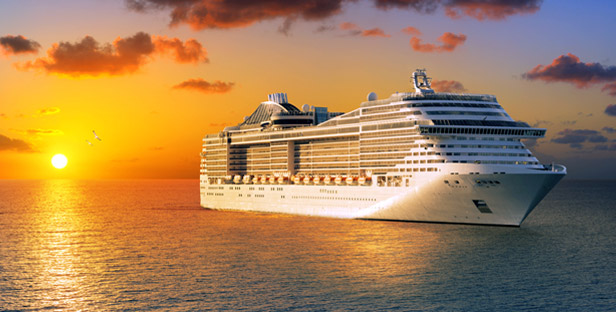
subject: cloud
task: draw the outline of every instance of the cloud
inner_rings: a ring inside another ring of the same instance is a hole
[[[417,28],[410,26],[409,26],[405,28],[400,31],[403,32],[403,33],[415,36],[418,36],[422,35],[421,30],[420,32]]]
[[[603,143],[608,141],[609,140],[605,137],[601,135],[591,135],[593,136],[589,136],[588,141],[594,143]]]
[[[296,20],[296,18],[294,17],[287,17],[281,25],[279,26],[278,31],[283,34],[287,36],[289,36],[291,27]]]
[[[36,129],[18,130],[14,130],[16,131],[24,134],[33,135],[61,135],[64,133],[60,130],[54,129],[42,129],[38,128]]]
[[[47,108],[43,108],[38,110],[37,113],[39,115],[50,115],[55,114],[60,112],[60,109],[57,107],[51,107]]]
[[[188,39],[184,44],[179,38],[168,38],[165,36],[154,36],[152,39],[154,45],[157,52],[164,55],[164,54],[171,55],[176,62],[181,63],[191,63],[208,62],[207,52],[197,40],[193,39]]]
[[[316,33],[320,33],[330,31],[332,31],[336,29],[336,27],[332,25],[320,25],[315,31]]]
[[[525,14],[531,14],[537,12],[541,6],[542,0],[444,0],[437,1],[433,0],[375,0],[376,6],[382,9],[389,9],[393,8],[414,10],[419,13],[431,13],[442,6],[445,10],[446,15],[454,19],[460,18],[466,16],[482,21],[487,20],[503,20],[512,15]]]
[[[616,144],[609,144],[611,145],[605,144],[599,144],[594,147],[595,150],[604,151],[616,151]]]
[[[352,36],[373,37],[383,37],[387,38],[392,36],[387,34],[380,28],[374,28],[365,30],[353,23],[349,22],[344,22],[339,24],[339,29],[346,31],[348,35]]]
[[[610,96],[616,96],[616,82],[612,82],[614,83],[609,83],[603,86],[601,90],[602,91],[607,91]]]
[[[441,1],[427,0],[375,0],[376,7],[385,10],[394,8],[401,9],[411,9],[417,12],[422,13],[431,13],[435,11],[439,6]]]
[[[181,24],[186,24],[195,30],[199,30],[216,28],[223,29],[246,27],[261,21],[279,18],[290,18],[294,20],[300,18],[306,20],[319,20],[341,13],[342,2],[348,2],[352,0],[313,0],[309,1],[295,0],[242,1],[234,0],[126,0],[127,8],[140,12],[144,12],[155,9],[160,10],[171,9],[171,19],[170,26],[177,26]],[[284,21],[290,25],[290,21]]]
[[[364,30],[362,31],[361,36],[366,37],[384,37],[386,38],[391,37],[391,36],[385,33],[382,29],[378,28],[371,28],[373,29]]]
[[[454,33],[446,32],[436,40],[442,42],[441,46],[429,43],[422,43],[420,38],[416,37],[412,37],[410,40],[410,44],[413,50],[420,52],[449,52],[453,51],[456,47],[463,44],[466,39],[466,35],[462,34],[455,35]]]
[[[570,126],[573,125],[577,123],[577,120],[563,120],[565,121],[561,121],[561,125],[562,124],[566,126]]]
[[[156,146],[149,148],[149,150],[154,151],[160,151],[164,150],[164,147],[159,146]]]
[[[357,25],[353,23],[349,22],[343,22],[339,24],[339,28],[342,30],[355,31],[357,31],[357,35],[361,34],[361,28]]]
[[[356,2],[358,0],[275,0],[257,1],[235,0],[125,0],[127,8],[134,11],[143,13],[155,10],[161,10],[170,11],[170,26],[187,25],[194,30],[213,29],[226,29],[247,27],[259,22],[274,19],[284,19],[278,30],[282,33],[287,35],[292,23],[299,19],[310,21],[323,20],[341,14],[345,4]],[[444,8],[446,15],[454,19],[466,16],[482,21],[487,20],[503,20],[512,15],[536,13],[539,9],[543,0],[371,0],[379,10],[400,9],[413,10],[421,14],[432,13],[440,8]]]
[[[604,113],[610,116],[616,116],[616,104],[609,104],[604,111]]]
[[[47,57],[39,58],[33,61],[22,64],[17,67],[23,70],[38,70],[49,73],[70,75],[76,77],[81,76],[118,75],[129,74],[138,70],[156,54],[171,55],[177,63],[194,63],[207,61],[206,52],[196,40],[190,39],[183,43],[178,38],[156,37],[152,38],[148,33],[138,32],[133,36],[125,38],[118,38],[111,44],[99,44],[94,38],[87,36],[77,43],[61,42],[53,45],[47,52]]]
[[[616,81],[616,66],[607,66],[597,63],[584,63],[575,55],[569,53],[566,55],[562,55],[553,60],[551,64],[547,65],[538,65],[526,73],[522,74],[522,77],[529,80],[542,80],[546,82],[565,82],[573,84],[579,88],[584,88],[594,84]],[[611,90],[611,83],[604,86],[604,90]]]
[[[30,54],[36,54],[41,46],[35,41],[28,39],[20,35],[16,36],[8,35],[0,38],[0,52],[5,55]]]
[[[581,129],[566,129],[558,133],[559,137],[554,138],[550,141],[557,143],[564,144],[569,144],[572,148],[581,149],[584,142],[599,143],[603,143],[608,141],[608,139],[595,130]]]
[[[604,127],[603,126],[602,130],[608,133],[616,133],[616,129],[611,127],[606,127],[608,126]]]
[[[195,79],[190,79],[183,82],[177,85],[173,86],[174,89],[190,89],[202,92],[208,94],[221,93],[225,93],[230,92],[233,87],[234,87],[234,83],[230,82],[226,82],[216,81],[212,83],[208,82],[201,78]]]
[[[34,148],[27,142],[22,140],[16,139],[12,139],[8,137],[1,134],[0,135],[0,151],[4,151],[11,150],[19,152],[35,152]]]
[[[452,80],[434,80],[431,84],[432,88],[440,92],[462,92],[466,91],[466,89],[461,82],[456,81]]]
[[[452,0],[445,4],[445,9],[446,15],[454,19],[466,16],[476,19],[480,21],[487,20],[503,20],[512,15],[527,14],[532,14],[538,11],[543,0],[519,0],[515,1],[509,0],[495,0],[491,1],[487,0]]]

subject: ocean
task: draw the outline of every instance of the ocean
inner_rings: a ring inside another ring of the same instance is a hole
[[[199,186],[197,180],[127,180],[105,181],[41,180],[0,180],[0,311],[393,311],[616,311],[616,181],[574,181],[565,178],[539,205],[519,228],[504,227],[333,219],[272,214],[229,212],[206,210],[199,207]]]

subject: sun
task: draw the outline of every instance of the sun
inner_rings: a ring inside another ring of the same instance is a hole
[[[65,155],[61,154],[57,154],[52,157],[51,162],[54,168],[60,169],[64,168],[67,164],[68,161]]]

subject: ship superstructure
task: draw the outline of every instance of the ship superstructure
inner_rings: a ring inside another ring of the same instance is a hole
[[[416,70],[410,79],[416,92],[396,93],[380,101],[374,92],[356,109],[346,113],[332,113],[325,107],[303,106],[301,110],[290,103],[285,93],[274,93],[240,124],[204,137],[201,161],[200,183],[201,206],[208,208],[296,214],[348,218],[505,225],[518,226],[549,191],[566,173],[566,167],[559,165],[541,165],[520,140],[542,138],[546,131],[512,119],[491,95],[473,94],[437,93],[432,90],[425,70]]]

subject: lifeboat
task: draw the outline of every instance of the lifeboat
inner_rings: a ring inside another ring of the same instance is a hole
[[[330,176],[326,176],[323,180],[324,184],[329,184],[331,182],[331,178]]]
[[[272,175],[269,179],[269,183],[272,184],[274,184],[276,182],[276,178],[273,176]]]
[[[283,184],[284,183],[286,178],[281,176],[281,177],[278,178],[277,181],[279,184]]]
[[[358,178],[358,184],[360,185],[364,185],[366,181],[366,177],[362,177],[364,176]]]
[[[294,184],[299,184],[301,180],[299,176],[294,176],[293,179]]]
[[[250,183],[250,175],[244,175],[242,181],[245,185],[246,184]]]
[[[348,185],[349,185],[353,184],[354,180],[354,178],[350,176],[346,178],[345,181]]]
[[[233,183],[237,183],[236,184],[240,182],[241,180],[241,176],[237,175],[235,175],[233,179]]]
[[[309,184],[311,179],[309,178],[311,177],[307,176],[303,179],[303,183],[305,184]]]
[[[254,176],[252,180],[253,185],[254,184],[257,184],[259,180],[260,179],[256,176]]]
[[[334,181],[335,181],[336,184],[341,184],[342,182],[342,177],[338,176],[337,176]]]
[[[316,176],[313,178],[313,183],[315,184],[319,184],[320,182],[320,177]]]
[[[265,176],[261,176],[260,182],[264,184],[267,182],[267,177]]]

